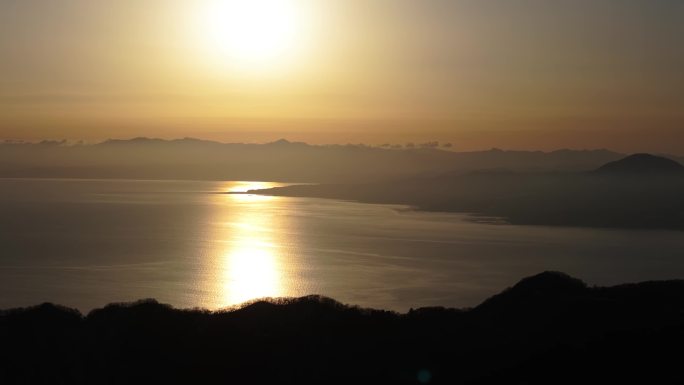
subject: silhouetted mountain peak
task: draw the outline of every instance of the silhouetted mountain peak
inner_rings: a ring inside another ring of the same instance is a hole
[[[273,142],[267,143],[267,145],[272,146],[278,146],[283,147],[290,146],[305,147],[310,146],[306,143],[302,142],[293,142],[283,138]]]
[[[275,141],[270,143],[270,144],[281,145],[286,145],[292,143],[286,139],[282,138]]]
[[[582,281],[564,273],[551,271],[548,271],[529,277],[523,279],[515,285],[499,294],[488,299],[476,308],[479,312],[491,313],[490,312],[499,312],[518,311],[523,308],[537,308],[540,306],[549,306],[553,303],[557,304],[560,299],[576,296],[581,296],[587,289],[586,284]]]
[[[547,271],[542,273],[529,277],[523,279],[511,289],[515,291],[533,291],[556,292],[562,292],[578,290],[583,290],[586,288],[586,284],[582,281],[578,279],[561,272]]]
[[[595,170],[595,173],[605,175],[684,175],[684,166],[673,160],[667,158],[644,153],[631,155],[619,160],[608,163]]]

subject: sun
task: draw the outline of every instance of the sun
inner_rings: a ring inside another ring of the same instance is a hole
[[[255,69],[285,65],[300,47],[305,35],[304,10],[299,0],[208,0],[204,5],[198,20],[201,39],[205,50],[210,52],[223,63],[234,67]]]

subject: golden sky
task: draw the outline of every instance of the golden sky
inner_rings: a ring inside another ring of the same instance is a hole
[[[186,0],[3,0],[0,5],[0,139],[83,139],[91,141],[138,136],[174,138],[187,136],[226,141],[271,141],[282,137],[314,143],[400,143],[436,140],[453,142],[456,149],[498,148],[539,149],[607,147],[615,150],[684,153],[684,2],[677,0]]]

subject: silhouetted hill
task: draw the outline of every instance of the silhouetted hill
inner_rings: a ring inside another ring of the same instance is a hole
[[[664,157],[656,156],[649,154],[634,154],[625,158],[608,163],[595,170],[595,174],[606,175],[616,175],[620,176],[631,175],[680,175],[684,176],[684,166],[673,160]]]
[[[578,279],[571,277],[566,274],[559,272],[545,272],[534,276],[523,279],[517,284],[501,293],[490,298],[477,307],[476,311],[485,311],[494,310],[499,311],[505,308],[518,310],[524,307],[539,307],[540,302],[549,302],[558,301],[559,298],[566,299],[573,296],[580,296],[584,294],[587,288],[585,283]]]
[[[443,384],[524,384],[623,383],[682,383],[680,347],[684,340],[684,281],[649,282],[608,287],[587,287],[583,282],[561,273],[547,272],[526,279],[472,309],[421,308],[404,314],[349,306],[321,296],[256,301],[240,308],[226,311],[178,310],[150,299],[128,304],[112,304],[83,316],[78,311],[50,304],[0,311],[0,384],[113,384],[152,383],[177,384],[200,383],[282,384],[413,384],[420,383]]]

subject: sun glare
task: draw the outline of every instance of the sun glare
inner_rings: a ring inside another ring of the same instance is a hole
[[[291,59],[295,51],[299,49],[305,34],[304,8],[298,0],[208,0],[201,11],[198,23],[205,49],[216,56],[222,63],[235,67],[251,69],[282,66]]]

